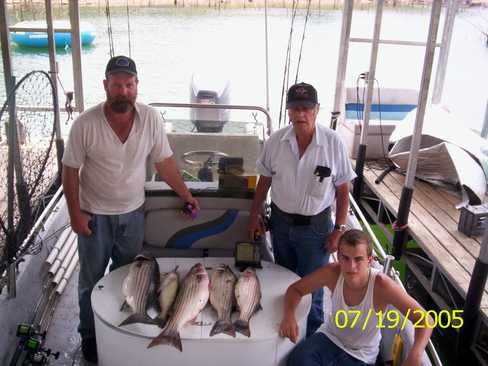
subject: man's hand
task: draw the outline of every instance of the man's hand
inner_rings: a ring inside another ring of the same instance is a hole
[[[85,212],[81,211],[80,210],[79,214],[72,218],[71,219],[71,226],[73,231],[79,235],[90,236],[92,233],[88,225],[91,219],[91,215]]]
[[[333,230],[328,237],[324,246],[324,249],[330,254],[331,254],[337,251],[338,247],[339,240],[342,234],[343,233],[338,230]]]
[[[299,330],[298,325],[294,316],[285,316],[281,322],[279,332],[280,336],[289,338],[294,344],[297,340],[299,335]]]
[[[263,221],[260,216],[261,215],[251,213],[249,216],[248,227],[249,235],[250,239],[254,241],[255,239],[256,233],[257,233],[262,236],[264,236],[265,232],[264,222]]]
[[[200,210],[200,208],[198,200],[196,199],[190,194],[190,195],[185,201],[189,203],[198,211]]]

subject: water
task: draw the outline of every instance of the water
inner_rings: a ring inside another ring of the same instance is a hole
[[[237,9],[220,11],[211,9],[134,8],[130,16],[132,56],[136,61],[139,72],[139,99],[145,102],[163,101],[174,102],[188,102],[190,81],[193,73],[209,76],[218,79],[231,79],[231,100],[232,104],[249,104],[265,106],[264,10]],[[481,130],[488,95],[488,48],[478,28],[488,30],[488,9],[473,8],[460,13],[456,19],[442,102],[468,127]],[[298,80],[312,83],[317,87],[321,104],[320,121],[328,123],[334,95],[342,11],[313,11],[308,24]],[[419,88],[424,54],[423,47],[412,47],[381,45],[376,76],[381,87]],[[86,107],[93,105],[104,99],[103,81],[105,65],[110,55],[105,15],[93,11],[89,14],[82,12],[82,20],[91,22],[97,30],[98,35],[93,46],[83,50],[83,76]],[[287,43],[290,31],[291,10],[272,8],[269,12],[270,106],[274,121],[278,118]],[[386,9],[383,17],[382,38],[425,41],[427,37],[430,9]],[[12,54],[14,73],[19,77],[34,69],[48,70],[48,51],[36,51],[14,48]],[[355,86],[358,75],[369,68],[370,46],[365,44],[351,44],[347,74],[347,85]],[[112,13],[113,34],[116,54],[128,54],[127,19],[123,11]],[[355,10],[351,35],[355,37],[372,37],[375,10]],[[66,89],[73,89],[71,57],[69,50],[58,50],[58,59],[61,82]],[[295,72],[305,16],[304,10],[298,14],[294,29],[294,42],[292,48],[291,80],[295,79]],[[2,79],[0,93],[4,94],[4,84]],[[442,19],[438,39],[440,40],[443,23]]]

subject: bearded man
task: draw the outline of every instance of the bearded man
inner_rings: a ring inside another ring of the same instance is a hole
[[[80,321],[78,329],[82,339],[82,354],[87,361],[97,363],[97,353],[93,312],[90,299],[93,287],[103,276],[111,258],[110,271],[129,263],[142,249],[144,230],[144,189],[146,160],[150,158],[160,176],[183,200],[198,209],[198,203],[189,192],[180,175],[159,114],[155,109],[136,101],[138,81],[135,61],[125,56],[117,56],[110,59],[106,67],[104,85],[107,100],[81,113],[73,124],[63,158],[63,187],[68,207],[72,229],[78,234],[78,248],[80,267],[78,290],[79,295]]]

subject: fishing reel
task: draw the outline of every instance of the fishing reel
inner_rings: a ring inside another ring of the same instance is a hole
[[[10,363],[10,366],[19,365],[48,365],[51,357],[57,360],[60,354],[59,352],[53,353],[51,349],[42,347],[42,345],[46,337],[46,332],[41,332],[32,325],[23,323],[18,325],[16,334],[19,339],[19,342],[15,353]]]

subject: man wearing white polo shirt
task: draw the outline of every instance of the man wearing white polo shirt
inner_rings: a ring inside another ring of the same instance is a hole
[[[336,132],[322,125],[316,124],[316,119],[319,108],[316,90],[311,84],[300,83],[292,86],[288,91],[286,104],[291,125],[276,131],[266,142],[257,163],[260,176],[249,220],[249,228],[252,238],[257,231],[263,232],[259,217],[269,189],[271,188],[271,220],[270,225],[275,261],[303,277],[328,263],[329,254],[336,251],[340,235],[344,231],[349,202],[348,197],[349,183],[355,176],[345,147]],[[323,322],[323,289],[312,293],[312,304],[307,323],[307,336],[312,334]],[[331,222],[330,208],[335,202],[336,208],[335,224]]]
[[[152,108],[136,101],[138,80],[136,66],[133,60],[125,56],[117,56],[110,59],[106,67],[104,85],[107,97],[105,101],[80,114],[72,126],[63,159],[63,187],[69,211],[72,229],[78,234],[78,248],[80,267],[78,290],[79,294],[80,318],[79,332],[82,338],[82,352],[85,360],[96,363],[97,357],[93,312],[90,299],[92,290],[97,281],[103,277],[108,261],[112,260],[110,271],[131,262],[142,249],[144,229],[144,213],[142,207],[145,198],[144,189],[146,160],[150,158],[159,174],[183,200],[198,209],[198,203],[192,196],[178,173],[159,113]]]

